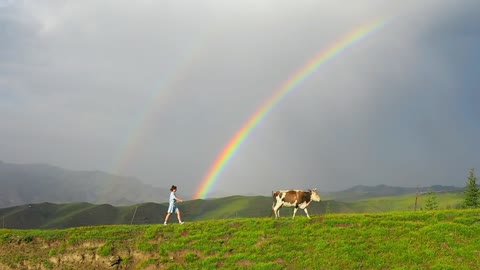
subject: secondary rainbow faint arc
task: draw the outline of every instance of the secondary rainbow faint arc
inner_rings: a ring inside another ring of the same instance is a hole
[[[157,114],[161,109],[162,105],[166,104],[174,93],[174,85],[179,82],[197,60],[205,48],[205,44],[208,40],[211,34],[208,33],[201,37],[198,43],[193,43],[186,51],[179,60],[172,68],[166,71],[164,76],[160,79],[160,85],[152,90],[148,102],[141,111],[130,129],[126,133],[125,142],[122,146],[112,165],[110,172],[117,174],[121,174],[135,156],[135,152],[139,151],[140,148],[144,142],[143,138],[146,134]]]
[[[238,150],[240,146],[259,123],[273,108],[284,97],[295,89],[305,80],[315,72],[320,66],[366,37],[370,34],[375,32],[384,26],[388,20],[384,19],[379,19],[362,26],[349,33],[338,40],[326,49],[321,51],[294,73],[273,93],[273,95],[264,102],[241,128],[231,139],[218,156],[201,183],[194,196],[196,198],[202,199],[205,198],[212,186],[217,181],[219,176],[224,169],[228,162]]]

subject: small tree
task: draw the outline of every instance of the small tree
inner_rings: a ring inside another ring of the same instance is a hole
[[[436,193],[432,191],[431,191],[427,193],[427,199],[426,203],[425,210],[437,210],[438,208],[438,204],[436,200]]]
[[[464,208],[479,208],[480,206],[480,192],[478,187],[476,183],[477,179],[474,173],[474,169],[472,168],[469,175],[467,184],[464,191],[465,197],[463,205]]]
[[[331,214],[332,213],[331,210],[330,205],[330,201],[327,201],[326,207],[325,210],[325,214]]]

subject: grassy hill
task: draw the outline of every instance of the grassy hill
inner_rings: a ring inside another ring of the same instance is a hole
[[[331,200],[344,201],[348,202],[362,200],[373,198],[387,197],[411,194],[414,194],[418,191],[421,195],[429,192],[443,193],[450,192],[461,192],[464,188],[460,187],[450,186],[435,185],[422,187],[399,187],[384,185],[368,186],[362,185],[358,185],[341,191],[326,193],[324,197]]]
[[[399,196],[380,197],[354,201],[349,204],[351,208],[352,212],[380,212],[397,211],[414,210],[416,194],[406,194]],[[464,195],[463,192],[450,192],[446,193],[439,193],[435,194],[439,209],[459,208],[464,199]],[[418,195],[417,210],[420,210],[424,208],[429,195],[424,193]]]
[[[290,218],[234,218],[189,222],[184,224],[154,225],[122,225],[94,226],[52,230],[32,230],[0,229],[0,269],[212,269],[216,268],[237,269],[476,269],[480,263],[480,210],[442,210],[438,211],[398,212],[375,214],[334,214],[314,215],[311,221],[302,216],[294,220]]]
[[[163,222],[167,208],[167,203],[147,203],[129,206],[123,206],[117,207],[107,204],[98,205],[87,203],[55,204],[49,203],[40,203],[0,209],[0,228],[34,229],[39,228],[64,228],[95,225],[130,224],[156,224]],[[262,196],[231,196],[229,197],[206,200],[194,200],[179,204],[185,221],[194,221],[226,218],[245,217],[272,217],[272,198]],[[330,201],[313,202],[309,207],[310,214],[339,213],[372,213],[413,210],[415,202],[415,194],[405,194],[407,195],[376,198],[351,202]],[[463,199],[463,193],[440,193],[436,195],[439,209],[457,208]],[[417,210],[424,208],[427,195],[421,194],[418,198]],[[283,217],[292,215],[292,208],[282,208],[281,213]],[[297,215],[304,215],[303,211],[299,211]]]

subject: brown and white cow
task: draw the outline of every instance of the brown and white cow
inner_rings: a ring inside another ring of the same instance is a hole
[[[313,201],[320,202],[320,197],[316,189],[306,191],[298,190],[281,190],[273,192],[272,191],[273,201],[272,209],[274,213],[276,218],[280,217],[279,212],[280,208],[284,206],[287,207],[294,207],[293,216],[292,218],[294,218],[298,208],[303,209],[309,219],[310,217],[307,210],[307,206]]]

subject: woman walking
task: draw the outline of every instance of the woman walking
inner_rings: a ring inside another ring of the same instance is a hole
[[[164,225],[167,225],[167,222],[169,218],[172,213],[177,213],[177,218],[179,223],[181,224],[185,223],[181,220],[181,216],[180,211],[176,205],[176,201],[183,202],[185,201],[177,197],[176,196],[175,192],[177,191],[177,187],[174,185],[172,185],[170,189],[171,193],[170,192],[169,205],[167,212],[167,214],[165,218]]]

